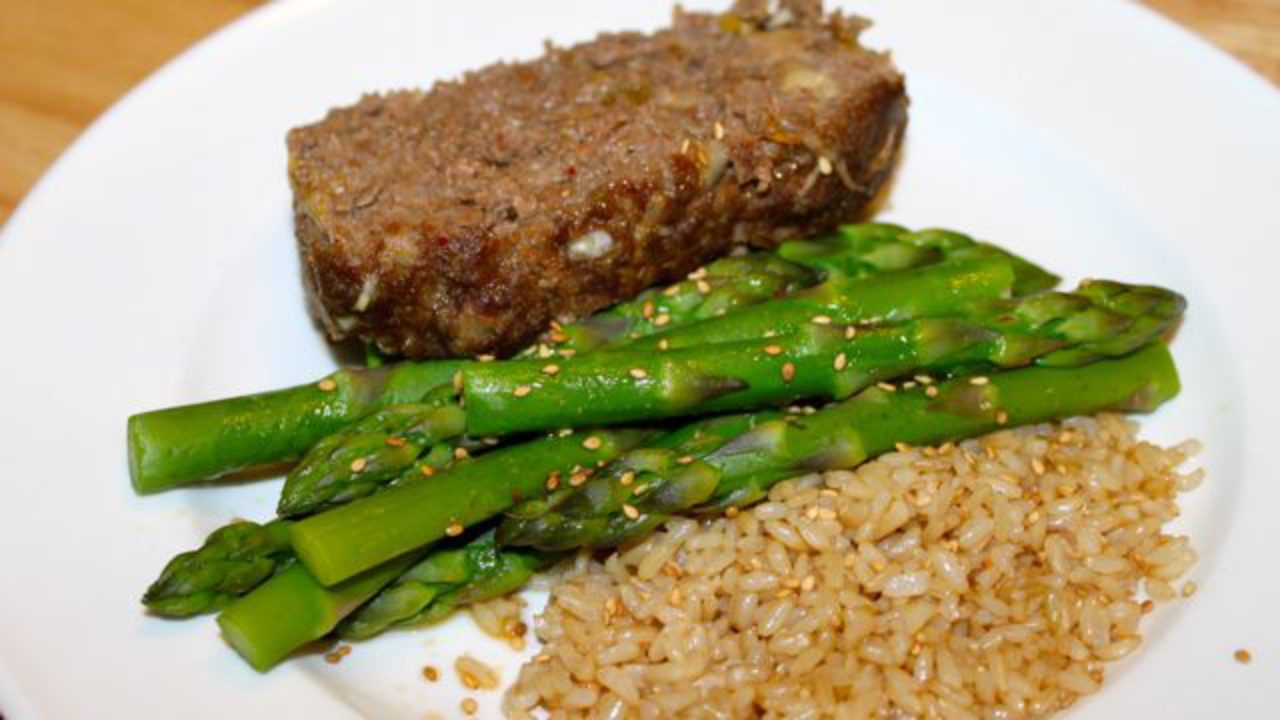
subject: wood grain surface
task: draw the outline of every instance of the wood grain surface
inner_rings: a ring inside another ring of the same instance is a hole
[[[44,170],[90,122],[126,91],[171,57],[203,36],[261,3],[257,0],[0,0],[0,144],[4,153],[0,169],[0,224],[5,220]],[[1230,52],[1275,83],[1280,83],[1280,0],[1144,0],[1149,5]]]

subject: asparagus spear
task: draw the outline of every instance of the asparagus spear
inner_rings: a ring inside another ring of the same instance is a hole
[[[262,524],[238,520],[214,531],[198,550],[183,553],[173,558],[145,593],[142,602],[158,615],[177,618],[190,616],[219,609],[273,575],[282,563],[287,562],[293,557],[287,523],[278,521]]]
[[[290,521],[278,519],[264,524],[237,520],[212,532],[199,549],[182,553],[172,558],[143,596],[143,603],[158,615],[180,618],[218,610],[237,598],[253,590],[281,569],[296,559],[289,541]],[[410,469],[384,487],[388,487],[449,469],[457,459],[452,446],[436,445],[417,460]]]
[[[545,492],[544,479],[553,473],[569,478],[574,472],[606,462],[620,453],[652,438],[655,433],[639,430],[606,430],[547,438],[496,450],[430,478],[405,484],[322,515],[288,524],[298,555],[306,556],[306,537],[317,529],[331,537],[344,533],[339,526],[326,534],[325,521],[344,511],[381,529],[362,539],[345,538],[343,552],[360,558],[376,553],[408,535],[410,552],[395,552],[369,564],[367,572],[357,571],[323,584],[301,563],[290,564],[249,593],[231,603],[217,619],[231,645],[256,668],[264,671],[301,646],[326,635],[344,618],[424,557],[412,549],[461,533],[462,527],[490,518],[521,499]],[[402,513],[404,502],[438,508],[439,512]],[[482,575],[487,578],[496,585],[502,579],[494,575]]]
[[[540,502],[527,503],[508,515],[498,527],[498,543],[552,551],[576,547],[609,547],[634,539],[681,510],[723,510],[756,502],[776,481],[805,472],[853,467],[900,444],[929,445],[969,437],[995,429],[1108,410],[1147,413],[1175,395],[1179,388],[1175,367],[1163,343],[1154,343],[1130,355],[1079,366],[1027,368],[995,373],[977,385],[972,378],[959,378],[940,384],[893,392],[876,387],[812,415],[766,421],[701,456],[686,459],[686,467],[699,467],[697,483],[688,482],[689,474],[652,474],[630,477],[611,468],[580,487]]]
[[[391,405],[421,401],[427,392],[449,381],[469,360],[403,362],[365,370],[346,368],[309,385],[136,414],[128,422],[129,470],[137,493],[150,493],[268,465],[295,462],[318,441],[371,412]],[[844,226],[837,233],[796,245],[790,262],[769,253],[722,260],[708,266],[705,278],[693,279],[605,311],[602,319],[560,329],[569,350],[605,346],[773,298],[778,292],[813,285],[820,276],[808,267],[855,277],[931,263],[967,252],[964,240],[946,243],[896,242],[904,230],[891,225]],[[538,355],[548,354],[551,349],[534,347]]]
[[[993,245],[976,241],[968,235],[944,229],[928,229],[912,232],[896,225],[878,224],[842,226],[833,233],[811,240],[788,241],[776,250],[779,257],[823,271],[828,279],[865,276],[868,263],[884,271],[919,267],[938,262],[1000,256],[1012,264],[1015,274],[1014,295],[1024,295],[1051,289],[1058,284],[1058,277],[1022,258]]]
[[[993,257],[949,261],[921,268],[882,274],[855,280],[837,278],[786,297],[745,308],[722,317],[689,324],[650,336],[626,346],[627,350],[655,350],[678,349],[762,338],[794,332],[820,318],[836,324],[879,324],[900,322],[915,318],[961,314],[976,302],[1009,296],[1016,281],[1012,265],[1007,258]]]
[[[313,447],[287,476],[277,510],[279,516],[288,517],[311,513],[323,507],[342,503],[371,493],[400,475],[429,447],[462,434],[466,426],[466,413],[457,402],[452,386],[444,386],[431,392],[423,402],[394,405],[374,412],[345,429],[323,439]]]
[[[1108,410],[1143,412],[1153,410],[1179,390],[1176,371],[1166,348],[1158,342],[1129,355],[1076,367],[1020,369],[993,374],[986,385],[975,385],[965,379],[953,380],[932,396],[925,387],[889,393],[875,388],[828,410],[788,421],[762,414],[721,418],[717,437],[703,441],[712,449],[700,462],[721,474],[712,491],[686,493],[675,488],[660,495],[658,487],[639,494],[667,498],[658,507],[670,507],[681,494],[704,509],[745,504],[761,496],[773,481],[802,472],[849,467],[900,442],[924,444],[971,436],[998,428]],[[268,668],[300,646],[326,634],[344,616],[389,585],[415,562],[431,562],[412,552],[343,584],[326,588],[297,563],[227,609],[219,621],[233,646],[260,670]],[[633,532],[657,525],[668,511],[652,511],[637,498],[646,511],[615,530],[612,538],[586,537],[589,543],[602,545],[634,537]],[[499,527],[499,534],[510,533],[509,541],[533,540],[522,535],[532,524],[523,520],[564,511],[567,499],[532,516],[509,515]],[[672,449],[701,438],[702,422],[655,440],[653,450]],[[627,477],[611,466],[607,472],[634,496],[642,484],[657,479],[652,475]],[[597,485],[589,481],[580,488],[584,496],[597,493],[594,506],[605,509],[614,488],[602,493]],[[453,592],[455,601],[467,593],[471,583],[464,580]],[[657,453],[651,452],[640,465],[654,467]],[[734,437],[730,424],[742,422],[745,432]],[[510,547],[498,550],[501,556],[524,551]],[[682,468],[696,464],[683,462],[677,456],[675,466]],[[543,523],[541,527],[563,529],[561,524]],[[551,538],[548,545],[568,546]],[[432,613],[430,599],[424,613]],[[528,513],[531,503],[519,507]]]
[[[267,670],[304,645],[327,635],[340,621],[413,564],[417,556],[407,556],[392,561],[339,585],[328,588],[319,585],[301,564],[293,563],[248,594],[229,605],[218,617],[217,621],[226,640],[251,666],[260,671]]]
[[[687,326],[693,334],[673,336],[663,333],[652,337],[674,340],[677,348],[792,332],[811,325],[812,318],[824,316],[843,323],[885,318],[895,320],[926,315],[957,314],[977,301],[1008,295],[1014,278],[1008,258],[993,256],[852,280],[833,280],[801,295],[771,301]],[[377,427],[386,411],[381,411],[322,441],[291,473],[282,492],[280,514],[292,516],[314,513],[334,501],[339,502],[363,496],[396,474],[413,456],[414,443],[407,447],[393,426]],[[471,365],[461,376],[468,403],[466,426],[472,433],[491,434],[595,423],[590,414],[609,405],[585,407],[575,414],[572,398],[549,395],[513,403],[509,410],[523,417],[523,424],[513,425],[514,417],[504,418],[504,428],[487,423],[495,403],[503,405],[503,398],[477,398],[477,394],[522,396],[522,385],[531,391],[562,366],[594,374],[594,383],[607,383],[620,372],[638,372],[621,351],[591,355],[601,359],[594,365],[583,357],[565,361],[530,360]],[[739,352],[727,347],[690,353],[711,366],[736,363]],[[738,387],[737,379],[689,391],[686,404],[696,404],[704,391],[709,397]],[[622,421],[663,414],[659,403],[653,411],[600,417],[601,421]],[[494,375],[521,379],[491,388],[468,381]],[[560,393],[582,397],[581,385],[567,372]],[[462,410],[455,411],[456,421],[443,425],[462,433]],[[396,406],[407,417],[413,417],[415,405]],[[321,478],[325,491],[318,492],[310,478]],[[616,391],[608,393],[616,402],[627,396]],[[758,346],[744,347],[748,355],[758,355]],[[669,354],[666,359],[675,364],[683,360]],[[799,393],[805,388],[798,383],[791,389]],[[424,407],[416,412],[443,412]],[[395,447],[383,447],[384,442],[396,441]]]
[[[442,619],[459,607],[505,595],[518,589],[536,572],[546,567],[562,555],[524,549],[498,550],[491,529],[459,547],[434,550],[338,625],[338,634],[343,638],[355,640],[367,639],[391,627],[428,624]]]
[[[448,382],[467,362],[451,360],[426,363],[404,363],[373,369],[342,368],[317,382],[276,391],[142,413],[130,417],[127,430],[131,479],[138,493],[151,493],[198,481],[213,479],[254,467],[297,460],[320,439],[339,430],[372,411],[390,405],[419,401],[432,389]]]
[[[824,396],[842,398],[874,382],[924,369],[967,367],[983,364],[1012,368],[1041,360],[1050,365],[1132,350],[1171,330],[1185,305],[1180,295],[1164,289],[1095,282],[1084,287],[1085,293],[1051,293],[990,303],[980,313],[964,318],[930,318],[848,334],[816,323],[802,332],[761,343],[730,343],[630,358],[612,352],[583,357],[550,376],[523,361],[486,365],[464,378],[469,426],[483,432],[505,432],[554,424],[607,423],[653,417],[757,407],[804,397]],[[395,506],[398,523],[420,514],[435,519],[452,507],[427,493],[425,482],[400,489],[420,493],[413,498],[388,492],[302,521],[294,530],[294,548],[323,583],[336,582],[431,540],[430,536],[415,545],[413,533],[399,533],[394,540],[382,517],[365,508]],[[373,547],[370,537],[377,537],[378,552],[353,551],[350,546]]]
[[[330,586],[389,560],[445,537],[459,535],[467,527],[498,514],[520,500],[543,494],[548,477],[555,473],[569,482],[577,474],[590,472],[599,464],[653,437],[653,432],[627,429],[572,433],[496,450],[454,467],[449,472],[407,483],[296,522],[292,527],[293,549],[319,581]]]
[[[752,305],[816,284],[821,277],[818,272],[800,263],[783,260],[773,253],[755,253],[745,256],[721,258],[710,263],[696,273],[697,278],[677,282],[664,288],[646,290],[631,301],[621,303],[576,323],[555,329],[545,335],[542,341],[519,354],[523,357],[549,356],[548,347],[559,351],[586,352],[615,346],[661,329],[716,316],[735,308]],[[868,274],[875,269],[869,264],[864,272]]]
[[[563,362],[552,375],[540,362],[516,361],[476,366],[462,376],[469,430],[481,434],[500,434],[551,427],[622,423],[665,417],[749,409],[814,397],[843,398],[873,383],[922,370],[948,370],[984,364],[1011,368],[1045,356],[1045,363],[1128,352],[1171,328],[1180,318],[1185,301],[1170,290],[1096,281],[1073,293],[1054,292],[982,304],[969,309],[962,317],[917,319],[897,325],[850,331],[819,315],[797,332],[765,339],[686,348],[634,357],[623,352],[601,353]]]

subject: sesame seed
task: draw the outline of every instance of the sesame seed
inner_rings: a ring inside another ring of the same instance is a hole
[[[985,376],[977,376],[970,378],[970,384],[976,386],[983,386],[989,384],[989,378]]]
[[[713,135],[716,140],[721,140],[724,136],[724,128],[722,124],[718,121],[713,124]]]
[[[1197,592],[1199,586],[1193,581],[1186,581],[1181,588],[1181,595],[1185,598],[1189,598]]]
[[[647,484],[643,484],[636,487],[633,492],[633,495],[637,497],[641,496],[651,487]]]
[[[337,388],[336,382],[330,378],[325,378],[319,381],[317,385],[320,390],[326,392],[331,392]]]
[[[433,666],[428,665],[422,668],[422,674],[425,679],[430,682],[436,682],[439,677],[439,671]]]
[[[539,358],[544,359],[551,357],[553,353],[552,348],[546,343],[540,343],[537,347],[537,354]]]
[[[698,292],[705,295],[711,291],[711,287],[709,283],[702,279],[696,280],[695,286]]]
[[[670,321],[670,316],[666,313],[660,313],[654,320],[654,324],[659,327],[667,325]]]
[[[693,456],[686,455],[677,459],[677,463],[681,465],[686,465],[691,464],[694,460]]]
[[[933,384],[934,380],[931,376],[925,375],[915,375],[913,379],[922,385],[928,385]]]
[[[665,338],[659,340],[657,344],[657,348],[662,351],[668,350],[670,346],[669,340]]]
[[[633,379],[640,380],[647,378],[648,376],[647,372],[641,368],[633,368],[628,371],[628,373]]]
[[[407,443],[407,439],[397,436],[388,436],[384,439],[384,443],[389,447],[398,448],[404,447]]]
[[[707,276],[707,270],[705,266],[703,266],[688,274],[687,277],[690,280],[696,280],[704,278]]]
[[[621,485],[626,486],[630,485],[634,480],[636,476],[634,472],[630,471],[626,471],[620,476],[619,481]]]
[[[454,449],[454,458],[457,460],[464,460],[470,457],[469,451],[466,448],[460,447]]]
[[[456,537],[462,534],[464,527],[459,523],[455,522],[448,526],[445,531],[446,535],[450,537]]]
[[[564,358],[571,358],[575,355],[577,351],[573,349],[563,349],[559,351],[560,356]]]
[[[910,380],[903,383],[902,386],[903,389],[908,390],[914,389],[918,385],[914,380]]]
[[[367,459],[362,457],[354,460],[350,463],[350,470],[357,473],[363,471],[367,465]]]
[[[773,356],[777,356],[783,352],[783,347],[776,345],[771,345],[764,347],[763,351],[766,355]]]
[[[646,301],[642,306],[642,315],[645,319],[649,319],[653,317],[655,311],[655,307],[652,301]]]
[[[740,513],[740,509],[736,506],[730,506],[725,512],[726,517],[731,519],[737,517]]]
[[[1145,599],[1141,605],[1141,612],[1144,614],[1150,613],[1154,608],[1154,602],[1149,599]]]
[[[532,390],[531,386],[526,385],[522,385],[517,387],[513,391],[513,395],[516,397],[524,397],[530,394]]]
[[[997,424],[1002,425],[1006,424],[1009,418],[1007,412],[1003,410],[999,410],[996,414],[996,420]]]
[[[1252,654],[1246,649],[1241,648],[1235,651],[1233,655],[1234,659],[1239,663],[1244,664],[1249,664],[1252,660]]]
[[[432,466],[428,465],[422,465],[420,468],[420,473],[425,476],[430,477],[434,475],[436,471]]]
[[[820,156],[817,164],[819,173],[823,175],[830,175],[833,170],[832,162],[824,156]]]
[[[929,397],[936,397],[939,393],[939,389],[935,386],[928,386],[925,391],[925,394]]]
[[[585,472],[573,472],[568,480],[571,487],[578,487],[585,483],[588,476]]]
[[[667,297],[673,297],[680,293],[680,285],[678,284],[669,286],[663,290],[662,294]]]
[[[455,391],[461,391],[463,388],[463,373],[460,371],[454,373],[452,377],[452,381],[453,387]]]
[[[476,356],[476,360],[482,363],[492,362],[496,359],[494,355],[490,354],[482,354]]]
[[[841,352],[834,358],[833,366],[836,371],[841,371],[845,369],[847,365],[847,357],[845,353]]]
[[[545,486],[549,491],[554,490],[558,487],[560,480],[560,475],[558,471],[554,471],[546,478]]]
[[[542,368],[542,372],[547,375],[552,376],[556,375],[560,370],[559,366],[555,364],[548,364]]]
[[[812,322],[816,324],[823,325],[829,325],[833,322],[831,316],[821,315],[816,315],[811,318]]]
[[[887,392],[894,392],[898,389],[893,384],[886,382],[877,383],[877,387]]]
[[[848,325],[845,329],[844,335],[846,339],[851,339],[855,337],[857,333],[857,328],[853,325]]]
[[[895,449],[899,452],[907,452],[911,449],[909,445],[903,442],[896,442],[895,445]]]
[[[469,697],[462,700],[460,706],[462,711],[468,716],[473,715],[478,711],[478,702],[474,699]]]
[[[568,336],[558,330],[551,332],[548,338],[554,343],[562,343],[568,341]]]
[[[634,520],[638,518],[640,513],[635,507],[629,504],[623,504],[623,511],[626,517],[630,519]]]
[[[497,446],[500,442],[500,438],[490,436],[481,438],[482,443],[487,446]]]
[[[796,370],[794,364],[790,362],[783,363],[781,370],[781,376],[785,382],[790,382],[794,379]]]
[[[582,446],[587,449],[596,450],[602,446],[602,440],[596,436],[589,436],[582,441]]]

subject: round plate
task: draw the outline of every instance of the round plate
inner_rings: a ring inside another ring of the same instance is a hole
[[[137,597],[167,558],[233,516],[267,517],[279,481],[190,489],[142,499],[132,495],[125,468],[124,422],[132,412],[306,381],[326,373],[335,361],[305,313],[291,228],[283,133],[366,91],[417,86],[501,59],[534,57],[545,37],[566,44],[608,29],[655,28],[669,17],[667,3],[602,3],[583,0],[531,3],[297,2],[269,5],[201,43],[153,76],[98,121],[44,177],[0,236],[0,319],[9,349],[0,361],[0,461],[4,499],[0,506],[0,711],[9,717],[396,717],[455,716],[462,696],[450,663],[463,650],[500,667],[506,683],[520,660],[460,617],[439,629],[398,633],[361,645],[339,666],[308,655],[263,676],[250,670],[221,642],[211,619],[170,623],[144,615]],[[1181,397],[1144,423],[1144,434],[1162,441],[1201,437],[1209,482],[1187,498],[1178,531],[1190,533],[1202,559],[1192,574],[1201,591],[1149,617],[1143,651],[1111,672],[1104,690],[1071,711],[1081,718],[1261,716],[1274,712],[1270,679],[1280,676],[1280,566],[1272,556],[1280,491],[1267,428],[1280,427],[1280,392],[1267,378],[1279,351],[1272,272],[1280,265],[1280,94],[1228,58],[1139,7],[1112,1],[874,1],[849,8],[877,21],[867,41],[893,50],[913,97],[905,160],[885,216],[906,224],[951,226],[1008,246],[1075,279],[1087,275],[1165,284],[1186,292],[1191,307],[1175,349],[1186,387]],[[484,693],[481,715],[497,715],[499,693]],[[435,685],[420,678],[426,663],[445,671]],[[1251,666],[1232,661],[1237,647],[1253,651]]]

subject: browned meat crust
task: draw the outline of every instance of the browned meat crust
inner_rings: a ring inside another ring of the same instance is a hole
[[[857,46],[861,20],[822,14],[818,0],[796,0],[769,14],[759,2],[741,2],[726,16],[676,12],[672,28],[654,34],[614,33],[568,49],[551,48],[535,62],[492,65],[430,89],[366,96],[354,106],[333,110],[321,122],[292,130],[288,138],[297,232],[313,307],[332,338],[358,337],[411,357],[513,352],[532,341],[553,320],[581,316],[686,273],[737,245],[770,246],[787,237],[818,231],[858,216],[890,172],[907,115],[903,80],[887,58]]]

